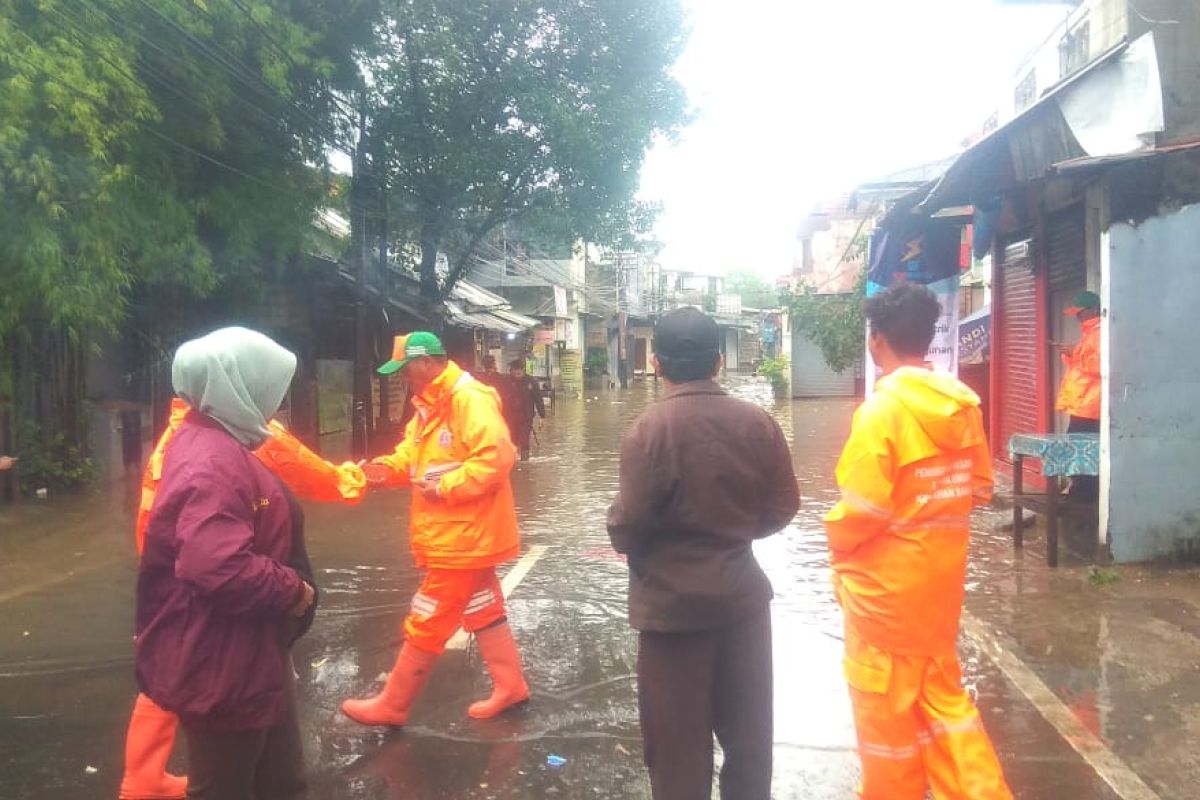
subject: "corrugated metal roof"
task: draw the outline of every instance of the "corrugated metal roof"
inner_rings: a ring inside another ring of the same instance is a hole
[[[754,327],[752,321],[743,318],[739,315],[734,315],[718,313],[709,314],[720,327],[734,328],[753,331]]]
[[[317,209],[314,221],[316,226],[335,238],[344,239],[351,235],[351,222],[334,209],[326,208]]]
[[[477,308],[485,308],[510,307],[509,301],[497,294],[469,281],[460,279],[451,290],[449,297],[453,300],[460,301],[468,307]]]
[[[444,304],[447,311],[448,321],[457,326],[467,328],[480,328],[507,334],[521,333],[539,325],[538,321],[506,309],[468,310],[455,301],[447,300]]]
[[[527,330],[536,327],[541,324],[539,320],[533,318],[519,313],[510,309],[493,309],[489,313],[501,319],[520,326],[522,329]]]
[[[467,328],[479,328],[506,333],[520,333],[541,325],[538,320],[513,311],[509,302],[504,298],[467,281],[460,281],[452,290],[449,298],[442,302],[446,318],[452,325]],[[390,293],[386,300],[392,305],[417,318],[428,319],[428,315],[423,312],[415,289],[410,292],[405,292],[398,296]],[[347,283],[354,284],[354,276],[340,271],[340,275]],[[377,288],[367,287],[370,293],[378,297],[383,297]]]
[[[470,329],[479,328],[505,333],[517,333],[522,331],[520,327],[496,316],[492,313],[483,311],[475,312],[466,311],[455,301],[447,300],[444,304],[447,314],[447,321],[456,326]]]
[[[1060,174],[1067,174],[1075,172],[1121,165],[1137,161],[1150,159],[1171,153],[1184,152],[1200,148],[1200,141],[1192,141],[1153,149],[1122,154],[1093,157],[1080,157],[1056,163],[1053,167],[1053,171]]]

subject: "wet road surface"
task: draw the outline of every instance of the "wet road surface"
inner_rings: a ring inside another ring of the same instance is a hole
[[[488,693],[488,681],[474,648],[446,652],[404,732],[381,733],[356,727],[336,710],[343,697],[372,693],[394,658],[400,639],[400,624],[418,580],[405,544],[407,494],[381,491],[356,508],[308,505],[308,545],[324,591],[315,628],[295,649],[312,798],[440,800],[475,798],[649,798],[637,722],[634,671],[637,641],[625,622],[625,567],[608,545],[603,516],[615,490],[619,433],[654,396],[652,384],[624,392],[603,392],[579,401],[562,401],[542,429],[534,460],[520,467],[514,478],[526,550],[538,544],[548,548],[511,595],[510,614],[534,696],[529,706],[495,721],[468,720],[465,706]],[[134,694],[130,639],[134,586],[130,489],[0,511],[0,798],[115,798],[121,770],[124,729]],[[834,400],[773,404],[767,386],[742,380],[733,390],[772,409],[792,441],[805,506],[791,528],[761,544],[758,553],[775,586],[776,690],[775,798],[852,798],[858,770],[849,705],[841,675],[841,620],[830,593],[820,519],[834,499],[832,469],[849,424],[851,404]],[[964,670],[1018,798],[1119,799],[973,643],[964,641]],[[987,584],[986,561],[973,567],[976,584]],[[971,599],[983,604],[1007,602],[1001,593]],[[552,754],[566,759],[561,767],[546,764]]]

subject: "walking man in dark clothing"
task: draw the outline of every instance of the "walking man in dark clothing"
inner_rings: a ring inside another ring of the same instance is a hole
[[[531,432],[535,413],[538,418],[545,418],[546,413],[543,397],[536,381],[525,372],[525,362],[521,358],[510,361],[508,379],[500,393],[503,401],[503,413],[509,428],[510,437],[520,453],[521,460],[528,460],[530,453]]]
[[[761,408],[730,396],[713,381],[721,366],[719,328],[709,316],[687,307],[665,314],[654,331],[655,367],[667,384],[666,396],[636,421],[622,440],[619,495],[608,513],[608,531],[615,550],[627,554],[630,572],[629,621],[640,632],[638,667],[639,704],[645,753],[655,800],[694,800],[711,797],[714,732],[725,754],[719,783],[722,800],[769,800],[772,768],[772,652],[770,610],[772,587],[752,553],[752,542],[781,530],[792,520],[800,504],[789,445],[777,423]]]
[[[488,355],[483,357],[481,364],[482,369],[473,376],[482,383],[495,389],[500,393],[502,385],[505,383],[505,376],[498,371],[496,358],[492,355]]]

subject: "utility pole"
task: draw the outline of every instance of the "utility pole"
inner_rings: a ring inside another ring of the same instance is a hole
[[[372,139],[372,163],[376,173],[376,179],[373,184],[376,216],[374,228],[376,247],[377,269],[381,306],[386,312],[390,307],[390,283],[392,278],[389,260],[389,206],[386,181],[381,175],[385,161],[383,150],[383,137],[377,136]],[[379,407],[376,411],[375,422],[370,429],[372,435],[378,434],[382,428],[390,434],[391,416],[390,379],[380,379],[379,384]],[[367,330],[368,343],[372,344],[378,339]],[[390,340],[386,346],[390,353]],[[391,319],[385,313],[383,319]],[[372,380],[368,372],[368,381]]]
[[[625,255],[617,255],[618,307],[618,376],[621,389],[627,389],[629,385],[629,377],[627,343],[627,280],[625,260]]]
[[[367,168],[367,132],[365,112],[359,111],[359,134],[352,163],[351,192],[351,229],[352,251],[356,260],[356,308],[354,338],[353,387],[351,417],[353,458],[359,459],[369,457],[372,395],[369,333],[367,329],[368,301],[367,265],[369,261],[370,241],[367,207],[374,194],[368,187]]]

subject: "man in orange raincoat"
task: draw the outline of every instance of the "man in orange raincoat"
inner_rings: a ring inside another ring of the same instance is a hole
[[[475,636],[494,685],[490,698],[471,705],[467,714],[478,719],[493,717],[530,698],[495,568],[518,556],[519,536],[510,476],[516,458],[496,393],[448,359],[441,341],[432,333],[418,332],[396,339],[392,359],[379,368],[379,374],[402,373],[416,410],[393,454],[379,458],[364,467],[369,483],[412,487],[410,542],[416,566],[427,571],[404,623],[405,641],[381,692],[372,698],[346,700],[341,707],[346,715],[363,725],[401,726],[407,723],[409,711],[447,642],[459,626]]]
[[[127,734],[125,754],[125,769],[119,795],[120,800],[170,800],[186,797],[187,778],[167,774],[167,766],[175,741],[178,723],[175,715],[159,707],[145,695],[139,694],[133,710]],[[337,466],[322,459],[306,447],[279,422],[272,420],[267,424],[272,436],[255,452],[256,457],[287,485],[297,496],[321,502],[344,501],[355,504],[362,498],[366,487],[365,477],[360,467],[350,462]],[[142,552],[147,524],[157,491],[167,447],[191,409],[181,398],[174,398],[171,403],[168,425],[158,442],[144,470],[141,498],[135,524],[135,538],[138,554]]]
[[[885,374],[859,409],[836,471],[842,499],[825,519],[836,593],[845,615],[845,671],[853,707],[863,771],[863,800],[923,800],[930,788],[934,797],[968,800],[1009,800],[1012,796],[976,708],[963,687],[956,647],[964,591],[971,507],[991,498],[992,474],[978,396],[952,376],[931,372],[924,363],[941,309],[935,296],[925,287],[904,283],[866,301],[871,355]]]
[[[1101,312],[1100,298],[1092,291],[1079,292],[1064,313],[1078,318],[1081,329],[1081,337],[1075,348],[1059,345],[1066,371],[1060,386],[1056,406],[1058,410],[1069,415],[1068,433],[1099,433],[1101,410],[1100,340]],[[1098,495],[1099,482],[1097,476],[1074,476],[1071,481],[1070,495],[1094,500]]]

